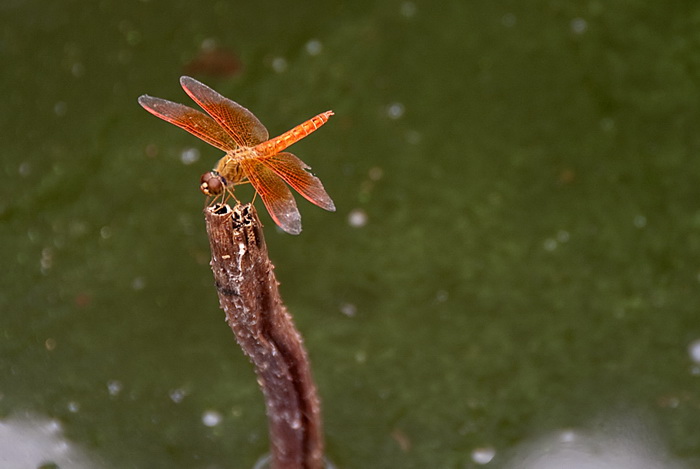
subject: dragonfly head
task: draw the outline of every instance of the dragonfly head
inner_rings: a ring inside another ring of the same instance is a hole
[[[210,171],[203,174],[200,179],[200,189],[205,195],[210,196],[215,196],[221,194],[224,190],[226,186],[226,181],[218,172],[214,171]]]

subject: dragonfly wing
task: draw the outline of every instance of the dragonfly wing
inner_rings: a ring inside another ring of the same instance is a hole
[[[227,98],[200,82],[190,77],[184,76],[180,80],[181,85],[188,95],[210,115],[236,142],[239,146],[252,147],[269,139],[269,133],[265,127],[252,112],[235,102]]]
[[[291,153],[287,152],[281,152],[273,156],[265,158],[261,158],[259,161],[270,169],[304,197],[314,204],[328,211],[335,211],[334,203],[324,188],[320,180],[310,172],[310,167],[297,157]]]
[[[152,114],[183,129],[204,141],[224,151],[229,151],[235,149],[238,145],[216,121],[207,115],[197,110],[184,105],[159,98],[146,95],[142,95],[138,100],[139,104],[145,109]]]
[[[242,159],[240,163],[244,171],[253,187],[260,196],[271,217],[280,228],[286,232],[295,235],[301,233],[301,217],[294,198],[290,190],[276,174],[266,166],[257,160],[249,159]]]

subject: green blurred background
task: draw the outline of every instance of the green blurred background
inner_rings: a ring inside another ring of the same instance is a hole
[[[178,85],[180,75],[190,74],[252,110],[275,136],[327,108],[337,113],[325,127],[291,149],[314,168],[339,208],[331,215],[298,198],[305,229],[298,238],[279,232],[258,204],[284,298],[306,342],[322,397],[329,458],[340,468],[472,468],[496,455],[486,467],[504,465],[518,444],[563,429],[595,429],[601,419],[639,421],[675,459],[698,462],[700,458],[700,365],[692,361],[688,348],[700,337],[700,162],[700,5],[692,1],[388,1],[384,2],[66,1],[10,0],[0,4],[2,175],[0,207],[0,414],[7,418],[38,414],[59,423],[64,435],[111,468],[249,468],[268,450],[264,406],[251,368],[224,322],[213,285],[198,182],[200,174],[212,168],[222,153],[140,109],[135,99],[145,93],[193,105]]]

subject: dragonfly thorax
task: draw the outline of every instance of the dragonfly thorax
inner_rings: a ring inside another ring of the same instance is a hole
[[[237,184],[243,181],[246,176],[239,162],[242,157],[246,157],[238,152],[232,152],[225,155],[218,163],[215,169],[215,171],[225,178],[228,184],[233,185]]]

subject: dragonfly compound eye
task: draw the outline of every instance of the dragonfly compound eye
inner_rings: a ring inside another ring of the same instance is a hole
[[[206,195],[210,196],[214,196],[222,193],[225,187],[225,181],[222,176],[215,172],[211,171],[202,175],[200,179],[200,190]]]

